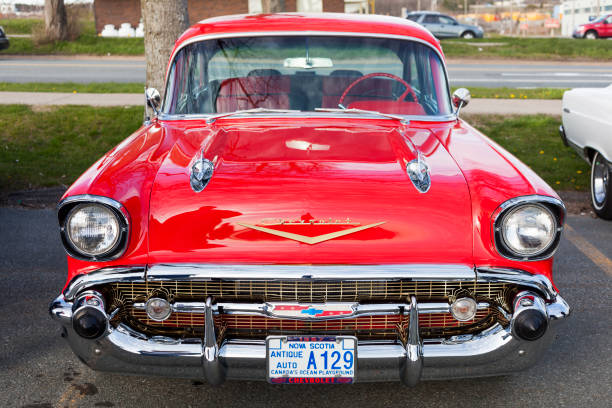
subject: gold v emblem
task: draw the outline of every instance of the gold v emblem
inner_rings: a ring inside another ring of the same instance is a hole
[[[297,234],[254,225],[240,223],[236,223],[241,226],[259,231],[273,235],[312,245],[322,242],[354,233],[360,231],[375,227],[385,223],[386,221],[376,223],[335,232],[312,237]]]

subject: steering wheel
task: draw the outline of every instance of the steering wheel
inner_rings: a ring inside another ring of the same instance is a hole
[[[406,91],[397,98],[396,101],[403,101],[409,93],[412,97],[414,102],[418,101],[416,94],[410,85],[406,81],[399,77],[395,75],[387,73],[381,72],[376,72],[365,75],[352,82],[344,91],[339,100],[338,104],[342,105],[345,98],[353,87],[359,83],[370,78],[375,77],[385,77],[390,78],[400,83],[406,87]]]

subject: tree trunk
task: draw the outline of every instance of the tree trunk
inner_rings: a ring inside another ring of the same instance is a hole
[[[285,0],[262,0],[262,9],[263,13],[273,13],[284,12],[285,10]]]
[[[67,17],[64,0],[45,0],[44,8],[45,26],[45,32],[48,40],[53,41],[59,41],[67,39]]]
[[[165,72],[171,52],[177,39],[189,26],[187,0],[141,0],[141,12],[144,28],[144,38],[146,65],[146,81],[147,87],[153,87],[158,89],[163,99]]]

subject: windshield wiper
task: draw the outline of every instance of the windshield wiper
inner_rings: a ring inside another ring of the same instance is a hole
[[[376,111],[368,110],[353,108],[315,108],[315,111],[320,112],[340,112],[344,113],[369,114],[377,115],[398,120],[403,123],[408,123],[408,121],[405,117],[398,115],[388,114]]]
[[[234,111],[234,112],[223,113],[211,116],[206,119],[206,123],[212,123],[219,118],[227,117],[235,115],[247,114],[256,113],[298,113],[301,111],[297,110],[276,109],[266,108],[255,108],[251,109]]]

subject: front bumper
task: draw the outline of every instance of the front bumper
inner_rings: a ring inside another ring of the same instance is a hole
[[[569,316],[570,308],[563,298],[555,292],[548,280],[540,275],[533,275],[532,287],[539,290],[546,300],[545,311],[548,321],[548,328],[544,335],[535,341],[522,340],[513,333],[512,326],[503,327],[498,323],[478,334],[455,336],[445,339],[420,339],[418,328],[418,308],[414,296],[409,304],[411,325],[406,342],[387,340],[359,340],[357,352],[358,360],[355,380],[361,382],[386,381],[401,381],[411,386],[422,380],[447,379],[500,375],[520,371],[534,364],[549,346],[554,338],[558,324]],[[266,349],[265,340],[228,339],[218,346],[214,334],[207,332],[202,339],[175,340],[164,337],[148,337],[121,324],[116,327],[109,326],[106,335],[96,340],[89,340],[79,336],[72,327],[73,303],[66,298],[71,292],[70,286],[66,292],[54,300],[50,307],[50,315],[63,326],[63,334],[78,357],[89,366],[96,370],[129,374],[200,379],[205,379],[214,384],[229,380],[266,380],[267,370]],[[523,273],[516,276],[509,270],[487,270],[479,275],[479,279],[525,280],[527,275]],[[208,302],[208,307],[211,312],[206,318],[212,323],[212,309]]]

